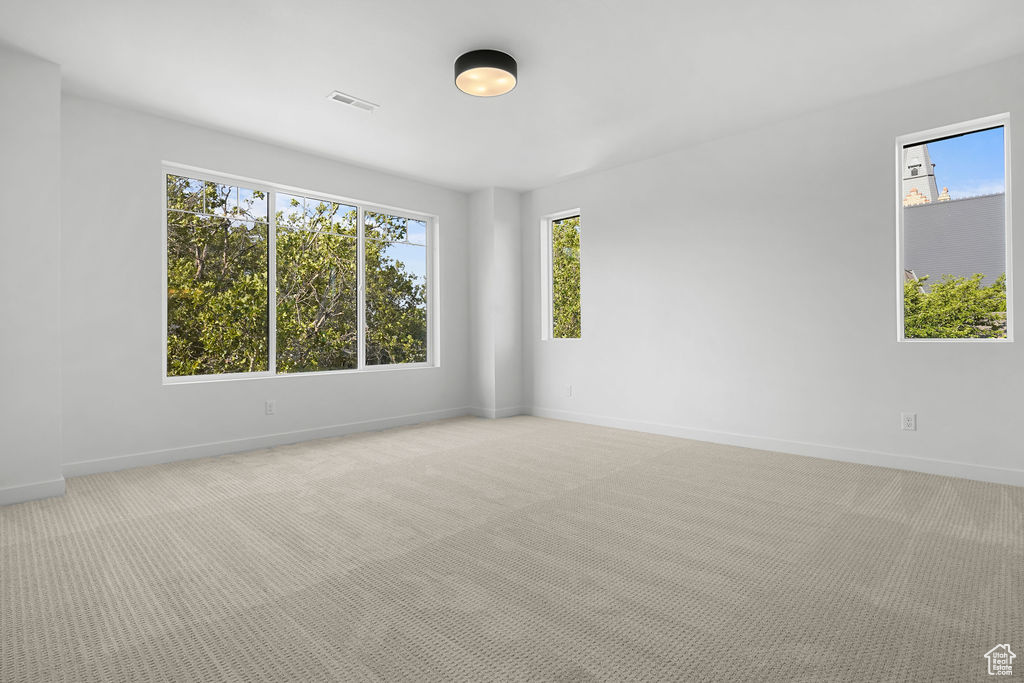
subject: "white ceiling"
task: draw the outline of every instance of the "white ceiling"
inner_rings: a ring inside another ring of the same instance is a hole
[[[1024,3],[1019,0],[931,0],[927,2],[787,0],[723,0],[701,3],[677,0],[173,0],[0,0],[0,40],[62,65],[66,90],[460,189],[495,186],[524,190],[548,184],[570,175],[629,162],[805,110],[965,69],[1024,51]],[[507,51],[519,60],[519,85],[510,95],[482,100],[462,94],[453,85],[453,61],[465,50],[487,47]],[[373,115],[333,103],[325,98],[334,88],[382,105]]]

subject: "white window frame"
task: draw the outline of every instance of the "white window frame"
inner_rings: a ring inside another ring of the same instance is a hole
[[[440,367],[439,343],[439,286],[437,275],[439,271],[438,216],[396,207],[206,169],[163,160],[160,173],[162,226],[162,343],[162,383],[166,385],[224,381],[302,377],[434,368]],[[268,371],[184,376],[167,375],[168,337],[167,285],[168,271],[167,243],[168,239],[166,178],[168,174],[242,187],[267,193],[268,219]],[[274,195],[279,192],[321,201],[338,203],[357,207],[357,235],[358,359],[357,368],[288,373],[277,373],[276,364],[276,217]],[[365,307],[365,214],[368,210],[424,222],[426,227],[427,358],[425,362],[370,365],[365,364],[366,332]]]
[[[541,303],[540,307],[541,319],[541,340],[557,342],[580,342],[583,338],[582,320],[583,308],[583,272],[582,268],[583,256],[583,242],[582,227],[584,223],[582,209],[576,208],[549,214],[543,217],[540,224],[541,270]],[[580,277],[581,281],[580,292],[581,324],[580,337],[559,338],[554,336],[553,303],[553,248],[552,231],[554,222],[578,216],[580,220]]]
[[[896,297],[897,341],[901,343],[1011,343],[1014,339],[1012,245],[1011,212],[1012,203],[1010,114],[1008,112],[898,136],[895,141],[896,203],[897,280]],[[970,133],[999,126],[1003,128],[1004,143],[1005,223],[1006,296],[1007,300],[1007,326],[1005,338],[906,338],[904,324],[904,222],[902,182],[903,150],[905,146],[930,141],[940,138]]]

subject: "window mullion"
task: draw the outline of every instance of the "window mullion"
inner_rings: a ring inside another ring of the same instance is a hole
[[[276,248],[276,192],[272,190],[268,192],[268,322],[268,349],[269,359],[268,368],[272,376],[276,374],[277,337],[276,326],[276,308],[277,302],[276,295],[277,291],[276,282],[277,269],[276,264],[277,253]]]
[[[358,302],[357,331],[358,336],[357,349],[358,354],[357,369],[364,369],[366,358],[366,287],[365,262],[365,209],[361,206],[357,206],[357,298]]]

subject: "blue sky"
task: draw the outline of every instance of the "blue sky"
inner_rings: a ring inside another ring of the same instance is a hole
[[[927,144],[928,151],[935,166],[934,170],[939,191],[948,186],[951,198],[956,198],[1004,192],[1005,188],[1003,127],[978,132]]]

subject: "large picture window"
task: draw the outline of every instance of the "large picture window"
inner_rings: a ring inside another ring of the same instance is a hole
[[[432,220],[427,216],[401,213],[339,198],[280,190],[261,183],[221,181],[212,176],[168,168],[165,173],[167,286],[166,357],[165,376],[170,379],[276,375],[360,369],[366,367],[424,365],[430,362],[429,270]]]
[[[1011,338],[1011,289],[1009,207],[1009,122],[1006,114],[900,137],[897,142],[899,239],[900,340],[1005,340]]]

